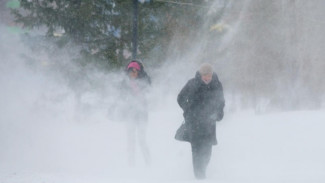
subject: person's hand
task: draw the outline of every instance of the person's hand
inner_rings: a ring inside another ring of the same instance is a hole
[[[223,111],[219,111],[219,112],[213,114],[209,116],[209,119],[212,121],[216,122],[217,121],[221,121],[223,119],[223,115],[224,115]]]
[[[216,121],[221,121],[223,119],[224,113],[223,111],[219,111],[217,115]]]
[[[216,113],[215,113],[209,116],[209,118],[210,120],[214,122],[217,121],[218,117]]]

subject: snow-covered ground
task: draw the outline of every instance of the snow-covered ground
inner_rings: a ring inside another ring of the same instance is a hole
[[[135,166],[130,167],[127,162],[126,130],[124,124],[120,122],[109,120],[106,109],[101,108],[88,113],[73,110],[73,100],[68,98],[56,108],[43,106],[36,109],[24,108],[24,102],[14,104],[10,108],[10,102],[2,106],[0,137],[0,183],[92,183],[110,182],[114,183],[141,182],[197,182],[194,178],[192,171],[190,148],[188,143],[178,142],[173,139],[175,131],[182,121],[182,114],[176,102],[176,96],[170,96],[152,106],[150,112],[147,139],[151,151],[152,161],[150,166],[146,166],[139,151],[137,153]],[[211,161],[208,168],[207,177],[203,182],[220,182],[224,183],[243,182],[273,183],[286,182],[325,182],[325,146],[323,142],[325,125],[325,110],[319,111],[302,111],[275,113],[257,115],[251,111],[244,111],[233,113],[226,112],[225,117],[217,126],[218,146],[214,147]]]

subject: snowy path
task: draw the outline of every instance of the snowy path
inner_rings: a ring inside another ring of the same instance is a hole
[[[140,182],[198,182],[193,179],[190,150],[189,144],[175,141],[173,137],[175,130],[179,124],[175,119],[181,120],[180,112],[173,109],[162,112],[152,112],[150,116],[151,122],[149,126],[148,139],[152,156],[152,163],[150,167],[144,167],[141,155],[137,154],[137,164],[134,168],[127,166],[126,160],[125,131],[124,126],[118,123],[104,121],[100,118],[92,123],[61,123],[57,124],[36,122],[32,124],[37,127],[29,128],[17,126],[18,123],[2,123],[1,136],[1,152],[0,183],[43,183],[47,182],[56,183],[90,182],[95,183],[108,182],[117,183]],[[323,142],[324,136],[325,118],[324,111],[305,111],[259,115],[255,115],[249,111],[229,115],[217,126],[219,145],[214,147],[212,158],[207,173],[208,179],[202,182],[219,182],[223,183],[248,182],[269,183],[278,182],[325,182],[325,147]]]

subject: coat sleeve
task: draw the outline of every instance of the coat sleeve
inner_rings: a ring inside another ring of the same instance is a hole
[[[187,83],[182,89],[178,95],[177,100],[177,101],[179,105],[183,110],[184,112],[188,110],[186,109],[189,109],[190,105],[190,101],[189,98],[190,100],[191,89],[192,91],[191,82],[192,84],[191,80],[187,82]]]
[[[218,98],[217,105],[217,117],[216,121],[220,121],[222,120],[224,115],[224,111],[223,110],[225,105],[225,101],[224,97],[222,84],[220,82],[217,92],[217,100]]]
[[[143,77],[146,83],[150,86],[151,84],[151,79],[149,75],[145,72],[144,71]]]

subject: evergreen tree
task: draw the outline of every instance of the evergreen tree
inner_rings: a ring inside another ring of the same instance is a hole
[[[70,42],[75,43],[81,47],[81,55],[83,60],[89,61],[93,60],[100,61],[110,66],[119,66],[123,65],[130,59],[132,47],[132,29],[133,5],[131,0],[98,0],[94,1],[86,0],[20,0],[21,8],[13,10],[17,22],[22,24],[25,27],[32,28],[47,27],[46,37],[56,41],[60,47],[64,47]],[[203,7],[208,5],[211,1],[173,1],[172,3],[167,1],[156,1],[149,0],[139,3],[138,32],[138,58],[144,60],[155,55],[154,62],[158,62],[164,59],[168,53],[168,46],[171,40],[177,36],[184,42],[180,48],[189,43],[185,41],[187,35],[193,35],[203,23],[202,14],[205,10]]]

